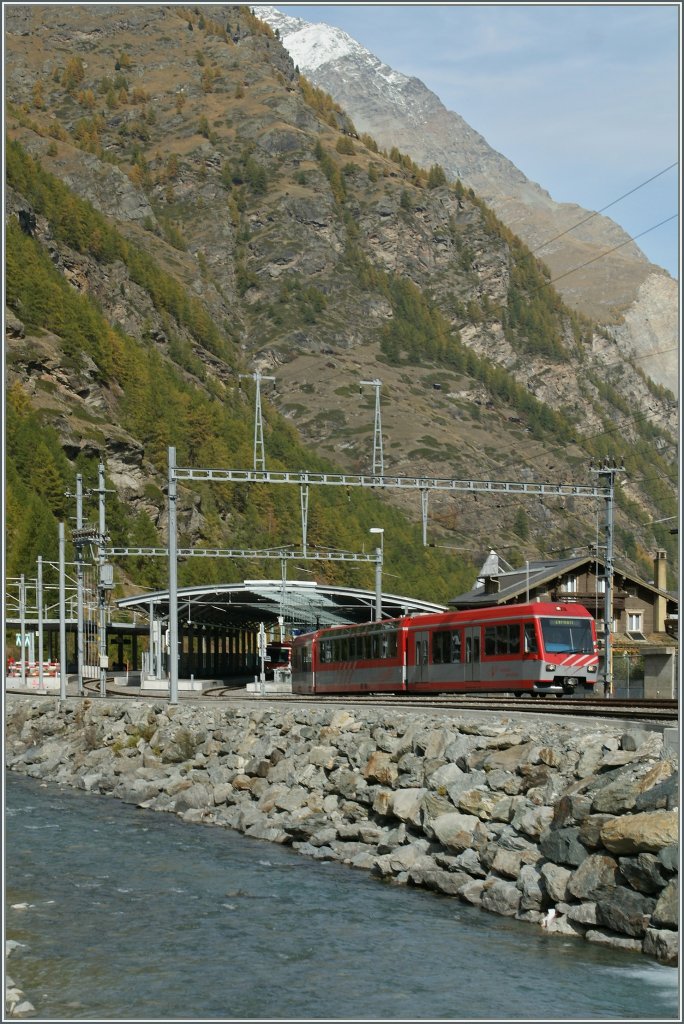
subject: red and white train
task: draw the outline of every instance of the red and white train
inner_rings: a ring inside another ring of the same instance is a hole
[[[280,641],[272,641],[267,644],[265,652],[265,678],[270,679],[274,678],[275,670],[282,669],[290,669],[292,643]]]
[[[571,694],[579,687],[593,692],[599,666],[595,622],[589,611],[579,604],[537,603],[487,608],[477,610],[412,615],[370,623],[330,627],[296,637],[292,645],[292,690],[296,693],[362,693],[511,692],[517,695]]]

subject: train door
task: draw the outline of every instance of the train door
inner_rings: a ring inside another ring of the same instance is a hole
[[[428,682],[429,678],[428,662],[429,656],[429,631],[421,631],[415,633],[415,652],[414,681],[418,683]]]
[[[481,667],[480,658],[481,652],[480,627],[468,627],[464,630],[465,638],[465,680],[468,682],[481,680]]]

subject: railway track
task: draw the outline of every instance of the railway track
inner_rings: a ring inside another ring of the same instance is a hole
[[[678,722],[678,701],[662,699],[646,700],[630,700],[588,697],[568,699],[523,697],[517,698],[502,694],[482,696],[466,694],[414,695],[312,695],[281,693],[267,693],[263,696],[255,692],[248,692],[241,686],[218,686],[199,691],[179,691],[179,702],[211,703],[223,701],[252,703],[266,700],[270,703],[289,705],[298,704],[410,709],[421,710],[481,711],[503,713],[527,713],[568,717],[618,719],[667,725]],[[143,694],[138,690],[118,686],[108,681],[106,695],[111,697],[168,699],[168,690],[147,691]],[[85,684],[87,694],[99,696],[99,681]]]

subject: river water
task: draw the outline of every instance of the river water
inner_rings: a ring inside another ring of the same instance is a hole
[[[36,1009],[40,1020],[604,1020],[679,1020],[678,972],[635,954],[608,951],[579,939],[547,935],[537,927],[499,917],[429,892],[384,884],[365,873],[338,864],[313,861],[291,850],[220,828],[189,824],[164,813],[142,810],[107,797],[81,792],[7,773],[5,800],[5,937],[22,943],[8,962],[9,973]]]

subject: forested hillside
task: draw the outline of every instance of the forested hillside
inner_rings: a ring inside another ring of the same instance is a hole
[[[608,375],[605,356],[612,344],[589,321],[568,310],[548,282],[548,272],[472,191],[447,183],[440,167],[420,168],[398,150],[382,151],[331,99],[299,75],[273,32],[246,8],[226,8],[226,22],[207,19],[198,8],[145,8],[56,7],[8,11],[6,63],[6,455],[7,575],[33,574],[36,556],[56,557],[57,521],[73,526],[75,472],[94,487],[100,459],[107,470],[107,516],[113,545],[151,545],[165,541],[167,449],[175,445],[180,465],[249,469],[253,461],[254,385],[247,375],[257,370],[276,381],[262,394],[267,468],[370,472],[373,435],[373,393],[360,382],[380,378],[387,474],[590,483],[589,460],[607,455],[624,459],[616,526],[616,557],[648,577],[653,547],[667,547],[676,570],[676,550],[666,524],[650,524],[677,512],[675,401],[616,352]],[[596,543],[602,509],[588,499],[529,499],[466,495],[430,500],[429,541],[445,547],[422,547],[418,495],[318,487],[310,498],[308,543],[353,551],[371,548],[370,526],[385,528],[385,590],[442,601],[469,587],[490,546],[513,562]],[[300,545],[301,532],[298,488],[207,484],[180,488],[181,544],[241,548]],[[273,575],[278,563],[188,559],[180,568],[180,583]],[[116,574],[123,587],[164,585],[164,561],[125,559]],[[371,587],[372,571],[331,562],[317,568],[322,579]]]

